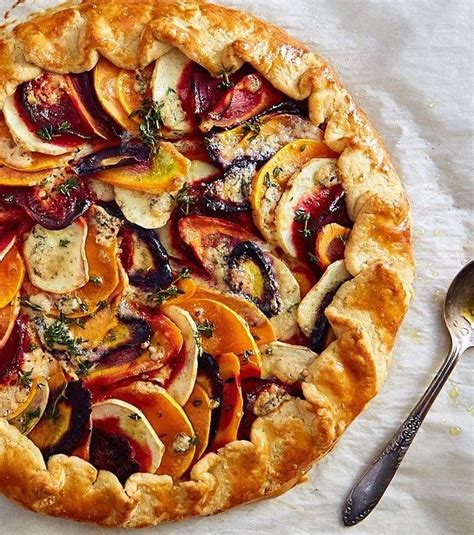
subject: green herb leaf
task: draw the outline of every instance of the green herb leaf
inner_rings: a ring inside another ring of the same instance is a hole
[[[22,432],[25,433],[30,428],[31,424],[34,420],[40,416],[40,409],[38,406],[35,410],[29,411],[26,412],[23,418],[22,427]]]
[[[130,116],[139,116],[141,120],[141,123],[139,127],[140,139],[155,151],[157,150],[158,142],[161,138],[160,134],[160,130],[163,124],[161,116],[161,111],[163,104],[154,101],[146,100],[143,103],[142,108],[133,112]]]
[[[303,210],[296,210],[295,213],[294,219],[296,222],[300,222],[304,223],[304,228],[299,230],[299,232],[301,232],[305,238],[310,237],[312,233],[312,231],[309,227],[311,220],[311,215],[310,213]]]
[[[78,181],[76,177],[72,177],[67,180],[58,186],[58,190],[61,195],[68,197],[70,196],[72,191],[78,189],[79,185]]]
[[[211,338],[213,336],[215,328],[215,325],[207,319],[204,322],[195,324],[197,325],[198,332],[203,336],[207,338]]]
[[[219,83],[217,87],[220,89],[224,90],[228,90],[234,87],[235,84],[230,80],[229,76],[229,72],[227,72],[224,68],[221,73],[222,79]]]
[[[17,380],[17,384],[24,387],[28,389],[31,387],[32,383],[32,375],[33,369],[32,369],[28,371],[24,371],[20,370],[18,373]]]
[[[59,246],[62,247],[67,247],[71,242],[70,240],[66,239],[60,239]]]
[[[183,214],[187,216],[192,212],[192,207],[197,201],[196,197],[192,193],[192,187],[189,185],[184,185],[177,193],[175,198],[176,202],[180,209]]]
[[[141,416],[139,414],[135,413],[130,413],[128,417],[132,420],[135,421],[141,420]]]
[[[57,126],[47,125],[39,129],[36,133],[36,135],[45,141],[50,142],[56,137],[70,130],[71,126],[69,122],[65,121]]]

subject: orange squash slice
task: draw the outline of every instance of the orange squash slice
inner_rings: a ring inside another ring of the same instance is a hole
[[[0,309],[6,307],[14,298],[17,294],[23,282],[25,273],[25,269],[23,260],[16,245],[14,245],[0,262]]]

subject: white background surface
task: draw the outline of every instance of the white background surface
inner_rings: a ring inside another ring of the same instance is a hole
[[[474,403],[473,386],[473,352],[467,353],[428,416],[389,490],[374,512],[357,527],[343,528],[340,519],[343,500],[357,478],[398,426],[425,388],[444,357],[449,345],[440,317],[440,306],[449,281],[467,260],[474,257],[472,246],[473,150],[473,66],[472,20],[474,0],[257,0],[220,0],[225,4],[248,10],[283,27],[329,60],[382,135],[406,186],[414,211],[414,242],[418,273],[415,286],[416,296],[399,337],[389,378],[377,398],[346,432],[336,449],[310,472],[310,481],[276,499],[242,507],[213,518],[199,519],[146,530],[141,533],[182,534],[200,533],[285,534],[313,533],[396,534],[468,534],[474,531],[472,508],[474,493],[473,445]],[[24,535],[107,534],[107,530],[39,516],[23,510],[0,497],[0,533]],[[56,3],[48,0],[26,0],[26,10]],[[0,14],[10,7],[12,0],[0,0]],[[459,435],[450,434],[457,427]]]

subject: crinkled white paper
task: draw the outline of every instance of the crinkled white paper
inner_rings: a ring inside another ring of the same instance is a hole
[[[474,532],[472,506],[474,485],[473,450],[474,398],[472,384],[474,361],[472,352],[465,355],[433,407],[384,498],[370,516],[355,528],[343,528],[340,520],[343,501],[355,481],[393,433],[429,383],[450,345],[439,314],[445,290],[455,273],[474,255],[472,247],[473,151],[473,83],[472,0],[220,0],[225,4],[249,11],[279,25],[329,60],[381,134],[406,186],[413,207],[415,256],[417,261],[416,296],[399,337],[390,374],[381,392],[368,408],[347,430],[336,449],[309,473],[309,482],[275,499],[244,506],[212,518],[197,519],[146,530],[168,535],[177,533],[262,534],[336,533],[373,534],[466,534]],[[24,535],[82,535],[109,531],[36,515],[0,498],[0,533]],[[18,16],[58,3],[53,0],[28,1],[13,13]],[[0,0],[0,14],[8,9],[14,0]]]

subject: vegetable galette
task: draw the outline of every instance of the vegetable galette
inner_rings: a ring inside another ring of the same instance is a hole
[[[0,41],[0,362],[0,491],[35,511],[111,526],[139,527],[195,515],[208,515],[251,500],[278,495],[298,483],[313,463],[326,454],[378,390],[385,377],[395,336],[409,304],[413,274],[410,213],[405,194],[379,136],[328,65],[320,58],[279,29],[245,13],[195,0],[89,0],[47,12],[19,25]]]

